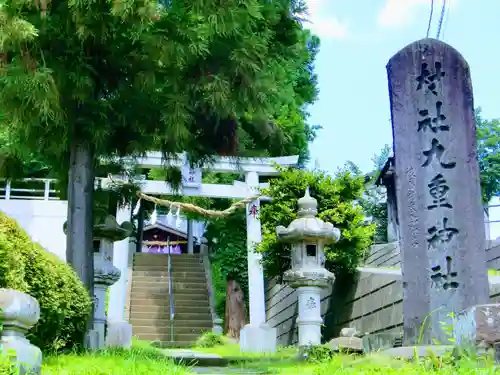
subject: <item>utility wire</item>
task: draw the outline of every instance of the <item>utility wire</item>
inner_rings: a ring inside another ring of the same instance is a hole
[[[430,30],[433,16],[434,6],[434,0],[431,0],[431,5],[429,17],[427,30],[426,37],[427,39],[429,36]]]
[[[441,12],[439,20],[437,32],[436,37],[436,39],[439,39],[441,32],[442,27],[444,18],[446,11],[446,0],[443,0],[442,9],[441,7]]]
[[[444,20],[442,30],[441,37],[444,41],[446,29],[450,13],[449,11],[450,5],[448,2],[446,12]]]

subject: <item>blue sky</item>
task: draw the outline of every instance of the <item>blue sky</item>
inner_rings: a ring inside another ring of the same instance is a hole
[[[319,79],[319,100],[310,108],[311,123],[323,126],[316,141],[311,145],[311,166],[317,165],[323,170],[334,172],[348,160],[353,160],[364,172],[372,169],[372,157],[387,143],[392,144],[388,90],[385,64],[400,49],[414,41],[425,37],[428,22],[431,0],[308,0],[310,24],[306,26],[321,38],[321,48],[316,63],[316,69]],[[500,54],[498,43],[500,36],[500,23],[497,18],[500,13],[500,0],[449,0],[440,39],[453,46],[463,55],[470,65],[476,106],[482,106],[484,118],[500,118],[500,76],[499,72]],[[442,0],[434,0],[434,19],[430,36],[435,37]]]

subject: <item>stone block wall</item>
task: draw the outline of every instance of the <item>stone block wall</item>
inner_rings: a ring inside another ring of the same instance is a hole
[[[325,341],[337,336],[342,327],[355,327],[359,332],[378,333],[396,333],[401,332],[403,323],[402,306],[402,287],[400,281],[391,276],[364,274],[352,280],[337,280],[332,287],[323,291],[322,295],[321,310],[324,321],[323,337]],[[276,279],[267,281],[266,292],[266,314],[269,325],[278,328],[278,345],[294,345],[297,341],[297,327],[295,322],[297,315],[297,294],[292,288],[280,283]],[[397,243],[392,243],[372,246],[364,264],[376,267],[399,267],[401,262],[399,247]],[[500,270],[500,242],[488,241],[486,252],[488,268]],[[500,302],[500,285],[490,289],[490,294],[493,302]]]

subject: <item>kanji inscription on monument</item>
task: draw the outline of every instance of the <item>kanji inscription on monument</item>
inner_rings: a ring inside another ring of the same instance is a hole
[[[391,58],[387,66],[394,144],[397,204],[400,227],[400,243],[402,258],[403,286],[403,307],[405,340],[408,345],[416,345],[423,322],[423,344],[430,344],[435,340],[447,342],[441,323],[447,321],[451,312],[457,313],[473,305],[488,303],[488,282],[485,258],[485,243],[484,222],[479,182],[472,87],[468,64],[460,54],[449,45],[434,39],[423,39],[407,46]]]

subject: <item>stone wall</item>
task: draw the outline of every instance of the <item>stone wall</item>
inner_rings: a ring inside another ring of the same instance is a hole
[[[337,280],[332,288],[323,291],[321,311],[325,324],[322,337],[325,341],[337,336],[342,327],[355,327],[359,332],[380,333],[395,333],[401,331],[403,322],[402,309],[402,289],[400,281],[391,276],[364,274],[353,280]],[[295,323],[297,315],[297,294],[293,289],[274,280],[268,280],[266,288],[266,315],[269,324],[277,328],[278,340],[278,345],[291,345],[297,343],[297,327]],[[399,247],[397,243],[372,246],[365,262],[367,266],[383,267],[400,266],[400,256]],[[495,269],[500,270],[500,242],[488,241],[486,253],[489,269]],[[500,286],[496,286],[489,291],[493,302],[500,302]]]

